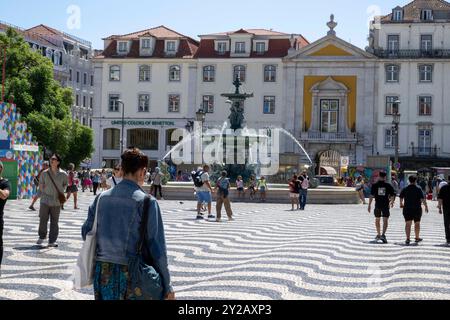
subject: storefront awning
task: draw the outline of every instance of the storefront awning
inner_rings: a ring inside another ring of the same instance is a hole
[[[321,168],[321,172],[322,170],[326,172],[326,175],[337,175],[337,174],[336,170],[332,167],[326,166],[322,166]]]

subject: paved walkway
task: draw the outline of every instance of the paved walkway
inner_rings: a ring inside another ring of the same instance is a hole
[[[375,237],[372,217],[363,206],[309,206],[305,212],[289,211],[289,205],[233,203],[236,221],[219,224],[205,221],[195,221],[195,203],[185,202],[162,201],[160,205],[163,210],[172,278],[179,299],[252,299],[260,300],[277,299],[450,299],[450,248],[443,245],[444,233],[441,216],[437,214],[436,203],[431,204],[432,212],[423,219],[423,233],[424,243],[418,246],[404,247],[404,223],[399,209],[394,209],[387,245],[376,244],[371,241]],[[35,245],[38,221],[37,212],[27,211],[29,201],[9,201],[6,207],[5,218],[5,253],[0,282],[0,299],[92,299],[92,289],[76,292],[71,289],[71,270],[81,246],[80,228],[85,219],[88,205],[93,201],[93,195],[81,194],[81,211],[67,210],[61,216],[59,248],[39,250]],[[67,207],[73,207],[71,200]]]

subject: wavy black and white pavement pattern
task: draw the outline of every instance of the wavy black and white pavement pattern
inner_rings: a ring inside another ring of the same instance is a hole
[[[195,221],[194,202],[161,201],[163,211],[172,279],[178,299],[241,299],[246,300],[299,299],[450,299],[450,248],[443,245],[444,235],[442,218],[437,212],[435,203],[431,204],[432,212],[424,217],[422,235],[425,240],[420,246],[404,247],[404,223],[399,209],[394,210],[388,235],[389,245],[372,244],[374,234],[373,218],[364,206],[309,206],[305,212],[290,212],[287,205],[233,203],[236,221],[219,223]],[[27,211],[29,201],[12,201],[7,204],[5,215],[5,253],[0,282],[0,299],[92,299],[92,288],[78,292],[71,290],[70,272],[81,246],[80,228],[86,216],[86,209],[94,196],[81,195],[81,211],[65,210],[61,217],[59,248],[40,250],[33,245],[37,239],[38,212]]]

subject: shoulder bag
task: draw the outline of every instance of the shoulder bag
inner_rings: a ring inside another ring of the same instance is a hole
[[[143,251],[144,243],[147,238],[148,213],[150,205],[150,197],[146,196],[144,202],[141,225],[140,228],[140,235],[136,255],[129,260],[128,270],[130,277],[130,286],[132,294],[134,298],[133,300],[163,300],[163,290],[161,278],[158,272],[150,265],[145,262],[143,255]]]
[[[74,289],[80,289],[84,288],[93,284],[94,271],[96,260],[97,231],[98,210],[100,202],[101,194],[97,201],[94,221],[92,229],[87,233],[85,242],[84,242],[78,257],[76,265],[74,269],[73,276],[73,281]]]
[[[65,193],[60,192],[60,191],[57,186],[54,180],[50,171],[51,170],[50,168],[48,172],[47,172],[58,194],[58,199],[61,205],[63,205],[67,200],[64,194]]]

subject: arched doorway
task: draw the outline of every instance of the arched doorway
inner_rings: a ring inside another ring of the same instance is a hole
[[[321,152],[318,157],[319,163],[319,169],[318,171],[319,175],[328,175],[339,176],[341,155],[340,153],[334,150],[326,150],[328,151]]]

